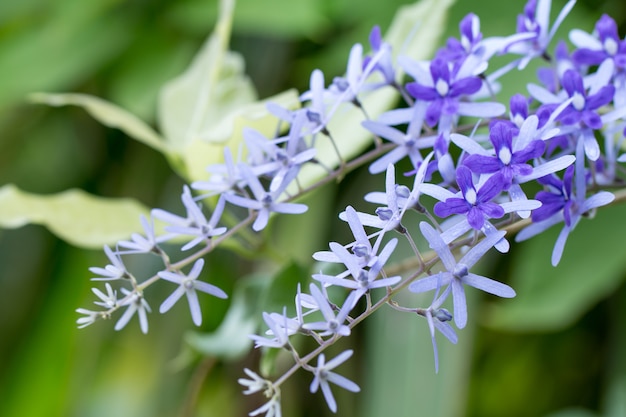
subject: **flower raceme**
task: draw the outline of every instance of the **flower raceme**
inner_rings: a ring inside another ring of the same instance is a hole
[[[330,410],[336,412],[338,407],[329,384],[357,393],[358,385],[333,371],[354,353],[349,349],[326,362],[325,349],[353,333],[353,328],[385,305],[426,318],[434,350],[435,370],[439,371],[436,330],[454,344],[459,340],[454,328],[463,329],[470,319],[464,291],[477,289],[505,299],[516,296],[513,287],[470,271],[493,248],[504,254],[510,247],[502,228],[523,218],[531,222],[515,239],[526,240],[560,223],[562,230],[553,249],[552,264],[559,264],[567,238],[586,215],[613,201],[615,195],[599,188],[624,184],[618,166],[626,160],[618,151],[626,129],[626,47],[612,18],[602,15],[592,34],[576,29],[569,36],[576,49],[570,53],[561,42],[553,53],[555,32],[576,2],[570,0],[550,25],[550,0],[530,0],[520,15],[516,33],[492,38],[481,34],[479,17],[470,13],[460,24],[460,39],[450,39],[431,61],[416,61],[412,56],[398,56],[376,27],[370,35],[370,53],[359,43],[350,50],[346,75],[325,86],[324,73],[317,68],[310,77],[310,90],[301,94],[302,108],[292,110],[269,104],[268,109],[286,129],[270,139],[248,127],[242,150],[224,150],[224,164],[207,167],[209,178],[184,188],[181,197],[183,215],[157,209],[141,221],[145,231],[104,250],[109,265],[89,268],[97,281],[105,280],[105,290],[94,289],[99,310],[77,309],[81,329],[124,309],[114,328],[119,331],[137,314],[141,331],[147,332],[150,308],[143,291],[162,280],[178,285],[158,309],[163,314],[185,295],[194,325],[202,325],[201,292],[223,300],[228,294],[201,278],[204,262],[222,242],[249,226],[259,234],[271,227],[274,215],[300,214],[309,210],[299,197],[370,162],[370,174],[385,174],[385,188],[368,193],[364,200],[378,205],[375,210],[358,211],[352,203],[339,216],[352,232],[352,242],[330,242],[327,250],[315,252],[316,267],[307,293],[297,289],[294,306],[283,306],[282,312],[263,311],[265,334],[249,335],[258,349],[282,349],[294,360],[291,368],[274,380],[247,370],[240,382],[247,389],[244,394],[264,393],[269,401],[249,414],[280,416],[280,387],[300,368],[313,374],[310,392],[321,390]],[[352,120],[341,116],[350,110],[362,113],[363,122],[349,129],[364,129],[373,135],[372,147],[350,160],[343,160],[338,143],[352,139],[332,136],[335,124]],[[502,103],[495,101],[501,75],[525,68],[531,60],[547,61],[537,81]],[[374,118],[369,117],[367,96],[377,89],[395,89],[402,102]],[[141,278],[127,269],[127,257],[156,256],[163,267],[155,275]],[[423,307],[399,306],[393,298],[405,288],[414,293],[435,292],[430,305]],[[303,183],[302,168],[312,165],[324,168],[328,174],[315,184]],[[298,352],[304,344],[292,343],[293,338],[312,337],[316,347],[308,353]],[[337,152],[329,163],[317,146],[325,142]],[[490,59],[497,54],[511,60],[497,69]],[[397,258],[408,252],[415,261],[405,268]],[[528,198],[529,185],[540,188],[534,199]],[[173,264],[169,255],[184,253],[185,258]],[[464,253],[457,261],[453,252],[461,247]],[[418,249],[426,243],[432,251],[428,254]],[[400,73],[408,73],[408,81],[398,78]],[[206,193],[195,197],[191,189]],[[155,228],[154,220],[166,225]],[[169,247],[180,245],[178,253]]]

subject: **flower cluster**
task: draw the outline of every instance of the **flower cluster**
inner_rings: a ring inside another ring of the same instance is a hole
[[[559,264],[567,238],[582,218],[614,200],[613,194],[600,188],[620,183],[622,157],[617,152],[626,132],[626,41],[619,38],[614,20],[603,15],[592,34],[575,29],[569,36],[576,49],[570,53],[562,42],[552,52],[554,33],[576,2],[570,0],[550,26],[550,0],[529,0],[518,20],[516,33],[503,37],[483,37],[478,16],[471,13],[460,22],[460,39],[450,39],[431,61],[417,61],[408,56],[393,58],[391,45],[384,41],[377,26],[370,35],[371,52],[367,56],[359,43],[351,49],[345,77],[336,77],[328,86],[320,69],[312,72],[309,90],[301,95],[303,107],[293,111],[270,104],[269,109],[287,128],[282,135],[271,139],[252,129],[245,130],[243,149],[224,149],[224,163],[208,167],[210,179],[191,184],[198,196],[185,186],[181,198],[186,214],[181,216],[155,208],[150,219],[142,219],[145,232],[104,251],[111,263],[103,268],[91,268],[97,279],[122,282],[121,298],[107,281],[106,292],[94,288],[101,311],[81,309],[80,328],[125,308],[114,329],[122,329],[137,312],[142,332],[148,330],[147,314],[151,311],[142,291],[160,279],[179,285],[158,309],[163,314],[185,294],[196,326],[203,322],[197,291],[226,299],[224,291],[200,280],[204,260],[217,245],[249,225],[256,233],[267,227],[274,213],[301,214],[308,206],[295,201],[307,191],[370,161],[370,174],[385,173],[385,189],[365,195],[365,200],[378,206],[369,212],[360,212],[350,205],[339,216],[351,230],[354,240],[348,243],[330,242],[327,250],[317,251],[312,257],[323,264],[335,264],[335,269],[315,271],[307,292],[296,291],[292,317],[284,311],[262,313],[268,331],[251,337],[257,348],[284,349],[293,357],[294,365],[274,382],[246,369],[249,379],[240,379],[248,394],[263,391],[270,402],[249,414],[280,415],[280,386],[299,369],[312,373],[311,393],[321,390],[329,408],[336,413],[337,405],[328,382],[356,393],[359,385],[332,371],[354,354],[348,349],[327,362],[323,351],[384,305],[427,319],[434,350],[436,371],[439,367],[435,329],[456,344],[456,329],[464,329],[469,319],[464,292],[474,288],[503,298],[515,297],[515,291],[505,284],[469,271],[492,248],[504,254],[511,248],[503,227],[526,218],[529,224],[514,239],[526,240],[559,223],[563,228],[552,252],[552,264]],[[335,137],[329,122],[351,106],[363,114],[362,125],[374,138],[368,154],[345,161],[337,143],[351,138]],[[538,71],[538,82],[502,103],[495,99],[501,77],[509,71],[525,69],[531,60],[545,60],[546,66]],[[150,252],[163,260],[163,270],[141,281],[127,270],[122,257]],[[363,100],[376,89],[396,89],[402,103],[371,119]],[[399,306],[393,296],[406,289],[414,293],[434,291],[431,305],[420,307]],[[389,261],[400,244],[408,245],[417,261],[409,268],[399,270]],[[323,167],[328,175],[307,189],[300,182],[302,167],[313,164]],[[181,252],[196,251],[173,264],[161,244],[182,241]],[[397,163],[407,158],[413,168],[404,174],[413,178],[411,188],[396,181]],[[317,158],[318,145],[325,141],[336,151],[337,166]],[[296,337],[312,337],[318,347],[301,355],[292,340]],[[514,57],[504,67],[491,69],[489,60],[496,55]],[[162,235],[155,234],[154,219],[167,223]],[[214,208],[209,216],[199,202],[208,198]],[[526,195],[530,183],[542,188],[533,198]],[[240,221],[222,219],[226,210]],[[464,255],[456,261],[456,250],[463,250]],[[418,248],[427,246],[433,250],[426,253]],[[187,275],[181,271],[193,263]]]

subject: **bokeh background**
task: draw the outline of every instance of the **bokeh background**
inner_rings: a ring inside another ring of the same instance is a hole
[[[363,387],[359,395],[336,391],[341,416],[546,416],[555,417],[626,416],[626,257],[624,207],[601,210],[594,221],[581,224],[568,243],[564,259],[558,268],[549,267],[549,256],[557,231],[513,248],[511,257],[495,257],[483,266],[485,273],[512,284],[521,295],[514,301],[472,300],[473,324],[461,332],[457,347],[441,340],[441,372],[435,376],[428,332],[424,321],[392,312],[381,313],[339,348],[355,347],[358,354],[340,369]],[[144,0],[28,0],[0,2],[0,184],[14,183],[26,191],[48,194],[76,187],[101,196],[135,198],[149,207],[176,207],[183,180],[176,176],[160,154],[97,122],[79,108],[51,108],[26,102],[26,95],[35,91],[88,93],[113,101],[154,125],[157,92],[164,83],[182,72],[210,33],[217,17],[217,0],[148,1]],[[183,304],[165,316],[151,314],[149,335],[142,335],[135,321],[118,333],[108,321],[77,331],[75,308],[88,307],[92,300],[88,268],[104,264],[103,252],[72,247],[38,225],[0,231],[0,417],[192,416],[242,416],[262,403],[262,398],[243,396],[236,382],[245,366],[257,369],[258,351],[229,362],[190,354],[180,340],[194,327]],[[321,68],[328,77],[343,74],[350,45],[366,41],[370,28],[377,23],[385,30],[402,0],[240,0],[236,7],[231,48],[244,56],[248,73],[262,98],[293,88],[305,91],[313,68]],[[296,248],[324,249],[329,239],[342,241],[346,233],[335,217],[342,207],[371,190],[373,180],[363,172],[355,172],[343,184],[327,186],[314,197],[321,208],[305,220],[321,231]],[[458,0],[450,12],[445,38],[458,35],[458,21],[471,10],[479,15],[485,36],[511,33],[524,1]],[[282,392],[285,417],[331,415],[319,394],[309,395],[310,375],[301,374]],[[590,32],[603,12],[613,16],[626,34],[626,5],[621,0],[579,1],[560,33],[576,26]],[[238,275],[254,272],[259,260],[244,260],[229,252],[219,251],[210,264],[211,281],[230,292]],[[207,302],[202,332],[214,331],[228,306]],[[310,267],[310,252],[300,251],[289,271],[296,273]],[[522,92],[533,74],[509,79],[507,92]],[[289,227],[275,227],[271,240],[290,242]],[[154,297],[162,300],[170,289],[155,290]],[[565,3],[555,0],[552,13]]]

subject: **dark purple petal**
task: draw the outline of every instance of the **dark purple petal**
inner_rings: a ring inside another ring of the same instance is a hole
[[[450,80],[450,75],[448,65],[446,61],[442,59],[436,58],[431,62],[430,66],[430,70],[433,81],[435,85],[439,79],[441,79],[449,84]]]
[[[414,97],[426,101],[432,101],[438,99],[439,95],[435,89],[431,87],[424,86],[415,82],[411,82],[406,85],[406,90]]]
[[[377,51],[379,50],[381,45],[382,39],[380,27],[377,25],[372,28],[372,29],[369,36],[369,41],[372,48],[372,50]]]
[[[479,209],[489,218],[500,218],[504,216],[505,212],[503,208],[499,205],[495,203],[491,202],[480,204]]]
[[[472,172],[477,173],[493,173],[498,171],[502,168],[502,164],[500,160],[496,157],[474,154],[470,155],[464,159],[463,164],[469,168]]]
[[[564,174],[563,181],[563,188],[565,189],[566,195],[567,197],[572,196],[572,188],[574,173],[574,165],[570,165],[566,170]]]
[[[540,157],[543,155],[545,148],[545,142],[541,140],[534,140],[529,143],[527,147],[522,150],[515,152],[512,156],[512,163],[518,164],[527,162],[528,160]]]
[[[532,211],[531,217],[533,222],[537,222],[545,220],[561,210],[564,207],[565,203],[563,196],[544,191],[539,191],[534,198],[542,202],[542,206]]]
[[[510,102],[510,112],[513,117],[520,115],[525,120],[528,116],[528,99],[524,96],[520,94],[516,94],[511,97]]]
[[[450,86],[450,90],[448,96],[452,97],[456,97],[462,95],[470,95],[476,93],[481,88],[482,84],[482,80],[477,77],[466,77],[455,82]]]
[[[457,113],[458,109],[458,100],[453,98],[446,97],[442,100],[443,102],[442,109],[442,113],[445,115],[453,115]]]
[[[616,23],[614,19],[607,15],[603,14],[596,24],[595,27],[601,41],[604,42],[608,38],[615,40],[617,42],[619,42],[619,37]]]
[[[479,32],[477,35],[475,40],[473,30],[473,25],[474,21],[479,18],[473,13],[470,13],[464,17],[461,21],[459,25],[460,32],[462,36],[468,39],[472,44],[479,41],[483,37]]]
[[[582,118],[582,113],[574,109],[570,104],[556,119],[560,121],[566,125],[572,125],[578,123]]]
[[[594,110],[600,107],[610,103],[613,99],[615,92],[615,87],[612,85],[607,85],[603,87],[595,94],[588,96],[586,100],[586,109],[590,110]]]
[[[602,128],[603,124],[601,119],[599,115],[592,111],[584,111],[586,112],[582,112],[582,119],[585,124],[592,129],[598,130]]]
[[[604,61],[607,57],[606,52],[593,50],[586,48],[582,48],[577,50],[572,53],[572,60],[578,65],[588,65],[586,66],[594,65],[598,65]]]
[[[497,155],[501,149],[505,147],[511,150],[512,146],[512,132],[511,128],[509,124],[501,121],[497,121],[492,123],[490,127],[490,140],[494,146]]]
[[[514,176],[527,176],[533,173],[533,167],[529,164],[523,164],[519,163],[521,164],[515,164],[511,165],[511,170]]]
[[[483,227],[485,220],[483,212],[477,207],[472,207],[469,211],[467,215],[467,219],[470,226],[476,230],[480,230]]]
[[[563,88],[565,89],[571,98],[576,92],[584,96],[585,94],[582,78],[580,74],[576,70],[569,69],[563,74],[562,81]]]
[[[470,207],[465,199],[457,198],[449,198],[444,202],[439,202],[435,204],[434,209],[435,214],[440,217],[443,218],[447,217],[453,214],[463,214],[469,211]]]
[[[464,197],[468,190],[474,190],[474,186],[473,181],[472,174],[469,168],[465,166],[461,165],[456,169],[456,175],[457,183]]]
[[[443,100],[435,100],[429,105],[427,109],[425,118],[426,122],[429,127],[434,127],[438,122],[441,116],[441,109],[443,104]]]
[[[480,188],[477,193],[477,201],[483,203],[490,201],[500,193],[505,185],[504,179],[501,174],[498,173],[491,176]]]

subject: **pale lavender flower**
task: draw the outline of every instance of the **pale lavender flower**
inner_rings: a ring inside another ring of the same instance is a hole
[[[360,387],[352,381],[330,370],[337,367],[350,358],[353,354],[353,350],[346,350],[326,363],[325,356],[322,352],[318,357],[318,361],[314,373],[314,378],[310,386],[311,393],[315,393],[321,387],[322,392],[329,408],[334,414],[337,410],[337,405],[331,390],[329,383],[330,382],[352,392],[360,392]]]
[[[196,181],[191,184],[191,187],[196,190],[208,191],[208,193],[200,196],[202,198],[227,192],[238,188],[242,180],[242,177],[237,166],[234,162],[232,154],[229,147],[225,146],[223,151],[224,155],[224,164],[212,164],[207,167],[207,170],[211,175],[208,181]]]
[[[126,297],[120,303],[121,306],[127,306],[127,308],[115,325],[114,329],[118,331],[125,327],[136,312],[138,314],[141,330],[145,335],[148,331],[148,327],[147,312],[152,312],[147,302],[144,298],[142,293],[136,290],[130,291],[125,288],[120,289]]]
[[[159,310],[162,314],[166,312],[184,295],[188,296],[187,297],[194,325],[200,326],[202,322],[202,316],[196,290],[224,299],[228,297],[224,291],[211,284],[197,280],[201,272],[204,265],[204,259],[197,259],[188,275],[169,271],[160,271],[157,275],[161,278],[180,285],[161,305]]]
[[[439,295],[440,286],[438,286],[431,304],[428,308],[423,310],[423,314],[426,318],[428,323],[434,355],[435,369],[437,374],[439,369],[438,352],[435,331],[437,330],[447,338],[451,342],[455,344],[459,341],[453,328],[448,322],[452,320],[452,316],[447,309],[440,307],[447,298],[450,293],[452,286],[447,287],[443,294]]]
[[[104,247],[104,251],[111,263],[104,268],[96,267],[90,267],[89,269],[92,273],[100,275],[100,277],[94,277],[90,280],[98,281],[115,280],[123,278],[127,278],[130,276],[119,254],[111,250],[109,246],[105,245]]]
[[[172,235],[168,235],[157,237],[155,235],[154,226],[152,218],[148,221],[142,214],[140,219],[146,236],[134,232],[131,236],[131,240],[118,242],[118,246],[126,249],[117,251],[118,254],[152,253],[160,254],[161,252],[158,244],[172,238]]]
[[[355,239],[354,243],[348,246],[356,256],[358,264],[362,267],[366,266],[371,266],[371,262],[375,260],[377,248],[372,247],[370,240],[366,233],[359,217],[355,209],[351,206],[347,206],[345,212],[345,217]],[[319,251],[313,254],[313,258],[318,261],[324,262],[339,263],[343,262],[337,254],[332,251]]]
[[[267,226],[271,212],[294,214],[300,214],[306,212],[308,208],[305,204],[285,203],[277,201],[287,186],[295,179],[297,172],[293,171],[289,171],[285,176],[281,185],[275,190],[271,192],[265,191],[259,180],[247,165],[242,164],[240,168],[254,196],[254,199],[232,194],[225,194],[224,196],[227,201],[235,205],[258,211],[257,217],[252,227],[254,231],[259,231],[263,229]]]
[[[350,335],[350,327],[344,323],[355,303],[357,294],[354,291],[350,292],[339,312],[335,315],[329,302],[326,297],[315,284],[311,284],[310,287],[311,294],[324,318],[324,321],[313,322],[304,324],[302,327],[307,330],[321,331],[320,336],[325,336],[337,334],[344,336]]]
[[[421,137],[421,133],[427,106],[416,104],[413,108],[413,114],[405,133],[384,123],[371,121],[364,121],[362,124],[365,128],[375,134],[396,144],[392,150],[372,163],[369,168],[370,173],[375,174],[385,171],[389,164],[394,164],[403,158],[408,156],[411,161],[413,166],[416,168],[423,159],[420,150],[434,147],[436,136]]]
[[[97,311],[94,311],[82,308],[79,308],[74,311],[84,316],[78,318],[76,323],[77,323],[79,329],[84,328],[92,324],[99,318],[102,313]]]
[[[436,230],[429,224],[425,222],[420,222],[420,229],[430,246],[437,254],[446,270],[423,278],[410,284],[409,290],[416,293],[420,293],[436,289],[441,285],[451,285],[454,305],[454,321],[458,328],[464,328],[467,322],[467,310],[464,286],[468,285],[497,296],[508,298],[515,297],[515,291],[507,285],[479,275],[469,272],[470,268],[482,258],[487,251],[503,238],[505,231],[500,231],[492,234],[473,247],[457,262],[447,245]]]
[[[255,348],[263,347],[280,348],[284,348],[288,346],[289,342],[290,324],[291,319],[287,318],[285,310],[282,315],[274,314],[263,312],[263,318],[269,329],[268,333],[274,337],[272,339],[256,335],[248,335],[255,343]]]
[[[96,288],[92,288],[92,292],[101,300],[99,301],[94,301],[95,304],[102,307],[106,309],[111,309],[117,307],[117,292],[113,289],[109,283],[105,283],[106,294]]]
[[[284,148],[279,146],[275,142],[283,139],[280,138],[275,141],[267,141],[261,144],[269,160],[265,163],[254,167],[253,170],[257,175],[271,174],[272,178],[269,189],[272,192],[277,190],[281,185],[285,177],[292,171],[298,171],[300,166],[314,158],[316,153],[315,148],[308,148],[304,142],[301,134],[306,117],[305,113],[298,113],[295,118],[291,126],[288,137],[286,139],[286,144]]]
[[[178,216],[161,209],[156,209],[152,210],[152,216],[170,224],[164,228],[173,235],[182,235],[195,236],[195,238],[183,246],[181,250],[185,251],[194,247],[201,242],[205,241],[207,242],[213,237],[221,235],[226,232],[227,227],[216,227],[224,210],[225,202],[224,198],[220,196],[211,216],[210,220],[207,220],[200,206],[194,199],[189,188],[185,185],[181,199],[188,215],[185,217]]]
[[[377,279],[382,269],[394,250],[397,244],[397,239],[394,238],[388,242],[386,246],[382,249],[380,255],[376,257],[373,265],[368,269],[363,269],[359,262],[359,258],[354,254],[349,253],[346,248],[334,242],[330,243],[332,251],[338,256],[342,263],[347,267],[347,271],[337,276],[331,276],[324,274],[314,274],[313,278],[325,284],[337,285],[355,290],[356,295],[354,303],[364,294],[375,288],[387,287],[396,284],[401,280],[401,276],[396,276]],[[346,275],[351,275],[353,279],[346,279]]]

